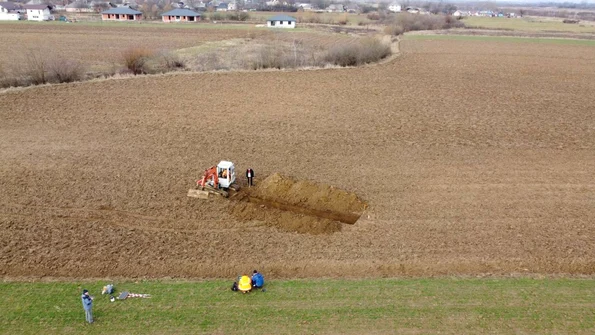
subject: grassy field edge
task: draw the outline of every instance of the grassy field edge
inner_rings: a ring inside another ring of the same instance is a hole
[[[152,294],[150,299],[135,298],[110,303],[107,296],[101,296],[100,289],[109,281],[81,282],[0,282],[0,333],[4,334],[45,332],[67,334],[144,333],[220,333],[231,334],[274,333],[278,334],[301,333],[429,333],[550,333],[555,332],[587,334],[595,332],[595,281],[588,279],[532,279],[528,278],[488,279],[437,278],[433,279],[384,279],[352,280],[332,279],[267,281],[266,292],[259,291],[243,294],[230,292],[231,280],[179,281],[163,280],[114,282],[117,291]],[[84,287],[95,296],[95,324],[86,326],[79,294]]]

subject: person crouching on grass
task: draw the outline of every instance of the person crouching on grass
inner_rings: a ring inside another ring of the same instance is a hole
[[[245,275],[243,277],[242,275],[238,281],[238,287],[239,291],[243,293],[247,293],[251,291],[252,289],[252,283],[251,278]]]
[[[89,295],[89,294],[88,290],[84,289],[81,297],[84,310],[85,310],[86,320],[89,324],[93,323],[92,311],[93,297]]]
[[[264,279],[263,275],[256,270],[254,270],[251,279],[253,288],[259,289],[263,288],[264,284]]]

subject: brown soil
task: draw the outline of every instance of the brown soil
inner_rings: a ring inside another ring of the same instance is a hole
[[[228,277],[257,268],[270,278],[307,277],[355,277],[507,274],[595,274],[595,98],[595,52],[588,46],[477,41],[404,41],[400,58],[382,65],[349,69],[316,71],[185,74],[102,81],[11,90],[0,95],[0,276],[109,277]],[[225,199],[202,201],[185,196],[203,170],[222,159],[232,160],[240,171],[252,166],[258,178],[278,172],[302,180],[329,184],[358,195],[371,206],[355,224],[342,224],[339,233],[302,234],[256,220],[242,221],[233,215],[235,202]]]
[[[236,198],[239,202],[233,207],[232,212],[235,218],[243,222],[255,220],[264,222],[269,226],[277,227],[287,231],[294,231],[299,233],[322,234],[327,234],[341,231],[342,223],[355,224],[362,214],[367,205],[363,202],[353,193],[337,189],[332,186],[310,181],[297,181],[277,173],[270,176],[254,187],[242,189]]]
[[[551,38],[574,39],[595,40],[595,33],[576,33],[552,31],[536,32],[517,31],[509,30],[482,29],[476,28],[466,28],[464,29],[451,29],[445,30],[423,31],[410,32],[407,34],[416,35],[456,35],[499,36],[516,37],[539,38]]]
[[[28,66],[26,58],[30,56],[59,57],[64,59],[80,61],[92,71],[116,71],[122,67],[122,52],[129,48],[145,48],[156,52],[167,51],[197,46],[210,42],[238,38],[251,38],[272,35],[265,30],[198,28],[150,27],[143,26],[133,27],[129,25],[120,27],[112,25],[104,25],[68,24],[47,26],[42,24],[3,23],[0,32],[0,40],[11,47],[0,50],[0,64],[6,69],[20,70]]]
[[[29,57],[43,57],[51,60],[55,58],[80,61],[88,72],[99,74],[117,72],[123,68],[122,53],[129,48],[147,49],[157,54],[181,49],[192,48],[214,42],[243,40],[245,44],[276,43],[280,44],[295,43],[312,48],[327,48],[337,45],[349,44],[357,40],[357,37],[323,31],[308,30],[297,33],[245,28],[234,29],[217,27],[206,23],[198,27],[146,26],[138,26],[124,25],[120,27],[116,24],[107,25],[67,24],[46,26],[42,25],[4,22],[0,31],[0,39],[11,48],[0,48],[0,77],[3,71],[20,73],[29,68]],[[216,46],[212,44],[204,49],[212,53],[215,57],[224,60],[231,57],[225,54],[226,48],[220,45]],[[191,69],[203,69],[193,63],[206,61],[201,58],[197,58],[192,52],[185,59]],[[233,67],[222,60],[225,69]],[[232,49],[238,53],[243,50]],[[237,61],[243,61],[240,57]]]

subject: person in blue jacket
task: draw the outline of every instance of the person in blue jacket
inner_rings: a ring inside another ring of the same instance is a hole
[[[263,275],[256,270],[254,270],[251,278],[253,287],[258,289],[263,287],[264,285],[264,279]]]
[[[88,290],[84,289],[81,297],[84,310],[85,310],[86,320],[89,324],[93,323],[92,311],[93,297],[89,295]]]

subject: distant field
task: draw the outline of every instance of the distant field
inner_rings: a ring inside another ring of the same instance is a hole
[[[173,27],[162,24],[80,23],[67,24],[58,22],[24,23],[0,23],[0,39],[12,47],[0,49],[0,65],[7,67],[23,64],[29,54],[41,54],[47,57],[59,57],[67,59],[77,59],[89,66],[91,70],[100,71],[107,71],[118,66],[124,50],[132,47],[145,48],[157,51],[166,51],[197,46],[210,42],[238,38],[244,38],[265,35],[269,33],[265,30],[252,27],[248,29],[229,29],[225,26],[209,25],[199,25],[195,26],[183,25]],[[14,63],[15,58],[22,59],[19,63]]]
[[[464,41],[488,41],[510,43],[539,43],[550,44],[573,45],[595,46],[595,40],[581,40],[557,38],[538,38],[520,37],[498,36],[480,36],[458,35],[406,35],[403,39],[410,40],[441,40]]]
[[[256,11],[254,12],[249,12],[249,17],[247,21],[251,24],[258,23],[264,24],[268,18],[277,15],[287,15],[292,16],[298,19],[298,22],[309,22],[327,24],[338,24],[339,21],[343,20],[347,20],[347,25],[358,25],[359,22],[370,23],[374,21],[369,20],[366,14],[338,13],[331,13],[325,12],[321,13],[311,12],[262,12]],[[68,14],[66,15],[72,18],[76,18],[83,21],[94,21],[99,23],[101,22],[101,18],[99,14]],[[216,15],[225,17],[228,13],[224,12],[218,12],[214,13],[204,13],[202,17],[211,18]],[[144,24],[150,23],[161,24],[161,19],[156,20],[144,20],[139,24]],[[163,24],[167,26],[193,26],[196,24]],[[120,25],[123,23],[117,22],[112,22],[112,24]],[[138,24],[140,23],[136,22],[134,24]]]
[[[534,334],[555,333],[592,334],[595,330],[594,306],[595,296],[595,281],[575,279],[432,279],[407,280],[389,279],[367,280],[321,280],[269,281],[266,292],[257,291],[246,295],[229,291],[230,281],[175,282],[159,281],[115,283],[116,289],[151,294],[151,299],[132,298],[124,301],[109,302],[108,297],[100,295],[101,287],[108,282],[67,283],[63,282],[0,283],[0,334],[42,333],[47,334],[179,334],[199,333],[232,334],[279,334],[300,333],[317,334],[424,333],[483,334],[487,333],[510,334]],[[95,324],[86,325],[79,296],[83,288],[89,289],[96,299],[94,308]]]
[[[463,21],[468,28],[504,29],[519,31],[536,32],[562,32],[585,33],[595,33],[595,23],[593,22],[581,21],[580,24],[566,24],[562,22],[562,19],[554,19],[552,18],[542,19],[530,17],[531,18],[503,18],[481,17],[466,17]]]
[[[366,14],[337,13],[297,12],[293,13],[273,12],[249,12],[251,20],[261,20],[263,23],[268,18],[275,15],[287,15],[295,17],[300,22],[311,22],[335,24],[342,20],[347,20],[347,25],[358,25],[358,23],[370,23],[375,22],[368,19]]]
[[[258,28],[253,24],[220,24],[204,23],[191,25],[187,24],[163,24],[156,22],[128,23],[79,22],[70,24],[61,22],[17,22],[17,23],[0,23],[0,39],[12,47],[0,49],[0,70],[17,72],[22,67],[28,65],[27,60],[30,55],[42,55],[46,58],[57,58],[77,60],[83,63],[90,72],[103,73],[115,72],[122,68],[122,52],[130,48],[144,48],[156,52],[169,52],[182,49],[209,49],[218,48],[221,43],[241,43],[249,40],[274,41],[280,40],[297,41],[305,44],[317,46],[329,46],[336,42],[343,43],[347,35],[309,29],[273,30],[265,28]],[[14,63],[14,58],[22,60]]]

